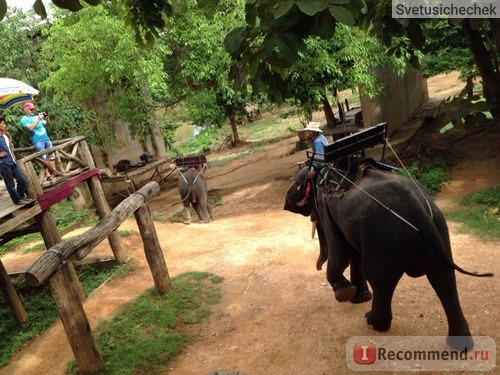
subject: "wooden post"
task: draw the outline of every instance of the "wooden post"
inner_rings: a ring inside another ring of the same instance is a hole
[[[173,288],[163,254],[149,209],[147,205],[144,204],[138,209],[134,213],[142,239],[144,246],[145,255],[154,279],[155,286],[161,296]]]
[[[38,225],[46,247],[48,249],[62,241],[60,234],[58,231],[54,216],[50,210],[46,210],[34,217]],[[31,162],[24,162],[18,163],[25,176],[27,181],[28,194],[33,198],[36,198],[44,193],[43,192],[42,188],[38,182],[38,178]],[[79,282],[76,272],[72,263],[69,262],[64,265],[72,276],[78,286],[78,294],[80,299],[85,300],[86,296],[82,286]]]
[[[24,323],[28,321],[28,317],[23,305],[18,295],[9,278],[9,276],[1,260],[0,261],[0,288],[6,297],[9,307],[12,312],[14,316],[19,322]]]
[[[57,244],[62,242],[62,239],[58,231],[54,216],[50,210],[46,210],[36,216],[36,219],[40,229],[46,248],[49,249]],[[71,274],[79,291],[78,295],[81,301],[85,300],[86,296],[82,286],[79,282],[78,277],[74,268],[73,263],[67,262],[61,266],[68,269],[68,273]]]
[[[119,204],[114,210],[93,228],[80,235],[67,240],[52,247],[39,258],[25,273],[26,281],[31,285],[39,285],[48,279],[50,289],[77,363],[80,373],[94,373],[104,367],[104,362],[99,352],[81,302],[78,296],[78,281],[72,277],[69,259],[83,259],[96,245],[102,241],[127,218],[134,212],[137,219],[144,245],[146,256],[152,272],[155,284],[159,293],[163,294],[172,288],[171,282],[152,219],[145,203],[147,199],[160,191],[159,183],[150,182],[142,188]]]
[[[87,182],[96,210],[100,218],[102,219],[110,214],[111,210],[105,197],[104,191],[99,179],[95,176],[90,179]],[[115,258],[117,262],[122,263],[126,262],[126,255],[122,248],[120,238],[116,231],[111,231],[108,236],[108,241]],[[81,141],[79,145],[80,157],[91,169],[96,167],[89,149],[85,141]]]
[[[80,299],[78,288],[79,283],[74,279],[68,268],[63,265],[49,278],[50,290],[53,298],[56,303],[57,309],[77,363],[80,373],[94,373],[103,368],[105,364],[100,354]]]

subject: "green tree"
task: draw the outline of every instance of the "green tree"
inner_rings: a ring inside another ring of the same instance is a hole
[[[373,96],[379,93],[383,87],[383,83],[378,81],[374,73],[376,69],[390,64],[397,72],[404,73],[405,63],[393,57],[389,57],[385,54],[386,49],[381,46],[376,39],[358,30],[339,24],[334,37],[327,39],[316,37],[310,37],[305,40],[306,48],[305,52],[299,52],[298,60],[290,69],[285,81],[286,86],[302,111],[306,122],[311,121],[313,111],[323,108],[328,125],[337,122],[329,101],[330,97],[336,98],[338,90],[351,89],[356,91],[361,86],[364,93]]]
[[[413,65],[419,65],[418,52],[425,46],[426,40],[422,27],[428,20],[416,19],[396,19],[391,16],[391,0],[376,1],[372,0],[274,0],[270,1],[248,0],[246,7],[246,25],[236,28],[229,33],[225,41],[226,48],[238,63],[238,68],[233,71],[239,82],[242,78],[271,83],[273,91],[281,91],[286,76],[290,67],[297,62],[304,40],[312,34],[326,39],[331,37],[339,24],[358,27],[369,32],[383,42],[389,48],[389,53],[407,58]],[[476,65],[483,81],[483,93],[495,119],[500,120],[500,97],[498,48],[500,36],[500,19],[475,20],[463,19],[460,23],[462,31],[466,37]]]
[[[237,90],[229,84],[229,78],[228,74],[231,60],[224,48],[223,41],[226,33],[244,20],[244,0],[226,0],[222,1],[178,0],[172,2],[172,15],[167,19],[165,32],[159,37],[158,41],[166,46],[169,51],[165,64],[165,68],[169,76],[169,85],[171,94],[183,99],[197,126],[218,127],[229,119],[232,126],[234,144],[240,142],[235,119],[241,114],[248,99],[247,89]],[[170,97],[173,103],[179,101],[174,97]]]
[[[160,43],[153,49],[142,49],[137,46],[131,29],[123,28],[123,21],[117,17],[112,5],[105,6],[85,7],[77,13],[56,19],[47,33],[47,38],[42,47],[42,54],[50,70],[49,76],[41,85],[43,89],[57,98],[76,103],[83,103],[85,107],[95,113],[94,121],[88,123],[87,134],[93,134],[94,142],[108,144],[114,140],[115,128],[118,121],[125,121],[130,124],[131,133],[140,139],[151,131],[153,111],[151,96],[161,97],[167,89],[165,84],[166,76],[163,70],[157,68],[162,66],[165,53]]]

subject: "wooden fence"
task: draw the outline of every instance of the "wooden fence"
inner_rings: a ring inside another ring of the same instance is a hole
[[[47,281],[78,366],[80,373],[94,373],[104,367],[104,362],[100,354],[94,338],[82,304],[79,281],[72,276],[72,262],[83,259],[91,250],[114,231],[133,213],[137,222],[143,243],[146,258],[152,273],[155,286],[159,293],[163,294],[170,290],[172,286],[168,271],[149,209],[146,203],[148,199],[157,194],[160,190],[159,184],[152,181],[131,195],[123,201],[94,227],[82,234],[57,244],[41,255],[37,261],[27,270],[25,277],[28,283],[33,286],[38,286]]]

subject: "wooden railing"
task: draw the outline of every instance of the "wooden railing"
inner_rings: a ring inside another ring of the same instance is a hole
[[[56,141],[53,141],[53,147],[48,149],[33,153],[34,147],[16,148],[14,152],[18,158],[18,161],[26,176],[29,180],[29,184],[39,196],[43,188],[51,184],[44,181],[44,169],[48,168],[51,174],[55,176],[56,180],[64,180],[73,176],[77,175],[90,168],[95,168],[95,164],[87,144],[84,137],[80,136]],[[55,168],[49,163],[49,159],[52,152],[55,156]],[[45,160],[40,159],[44,155],[46,155]],[[22,155],[30,154],[26,156]]]
[[[96,372],[104,367],[104,363],[93,336],[89,323],[78,294],[79,286],[76,279],[71,277],[70,271],[66,266],[74,261],[83,259],[87,254],[121,225],[131,214],[135,216],[144,247],[145,255],[152,274],[157,293],[164,294],[172,289],[172,285],[157,233],[146,201],[161,191],[158,183],[152,181],[123,201],[94,227],[82,234],[57,244],[41,255],[31,266],[24,275],[29,285],[38,286],[47,281],[76,360],[80,373],[92,373]]]

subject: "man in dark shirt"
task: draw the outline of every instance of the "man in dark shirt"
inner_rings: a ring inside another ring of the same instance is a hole
[[[9,135],[6,132],[6,122],[4,118],[0,117],[0,168],[6,187],[13,202],[17,205],[24,205],[30,202],[25,197],[27,185],[25,177],[16,162],[15,157],[11,149],[12,145]]]

